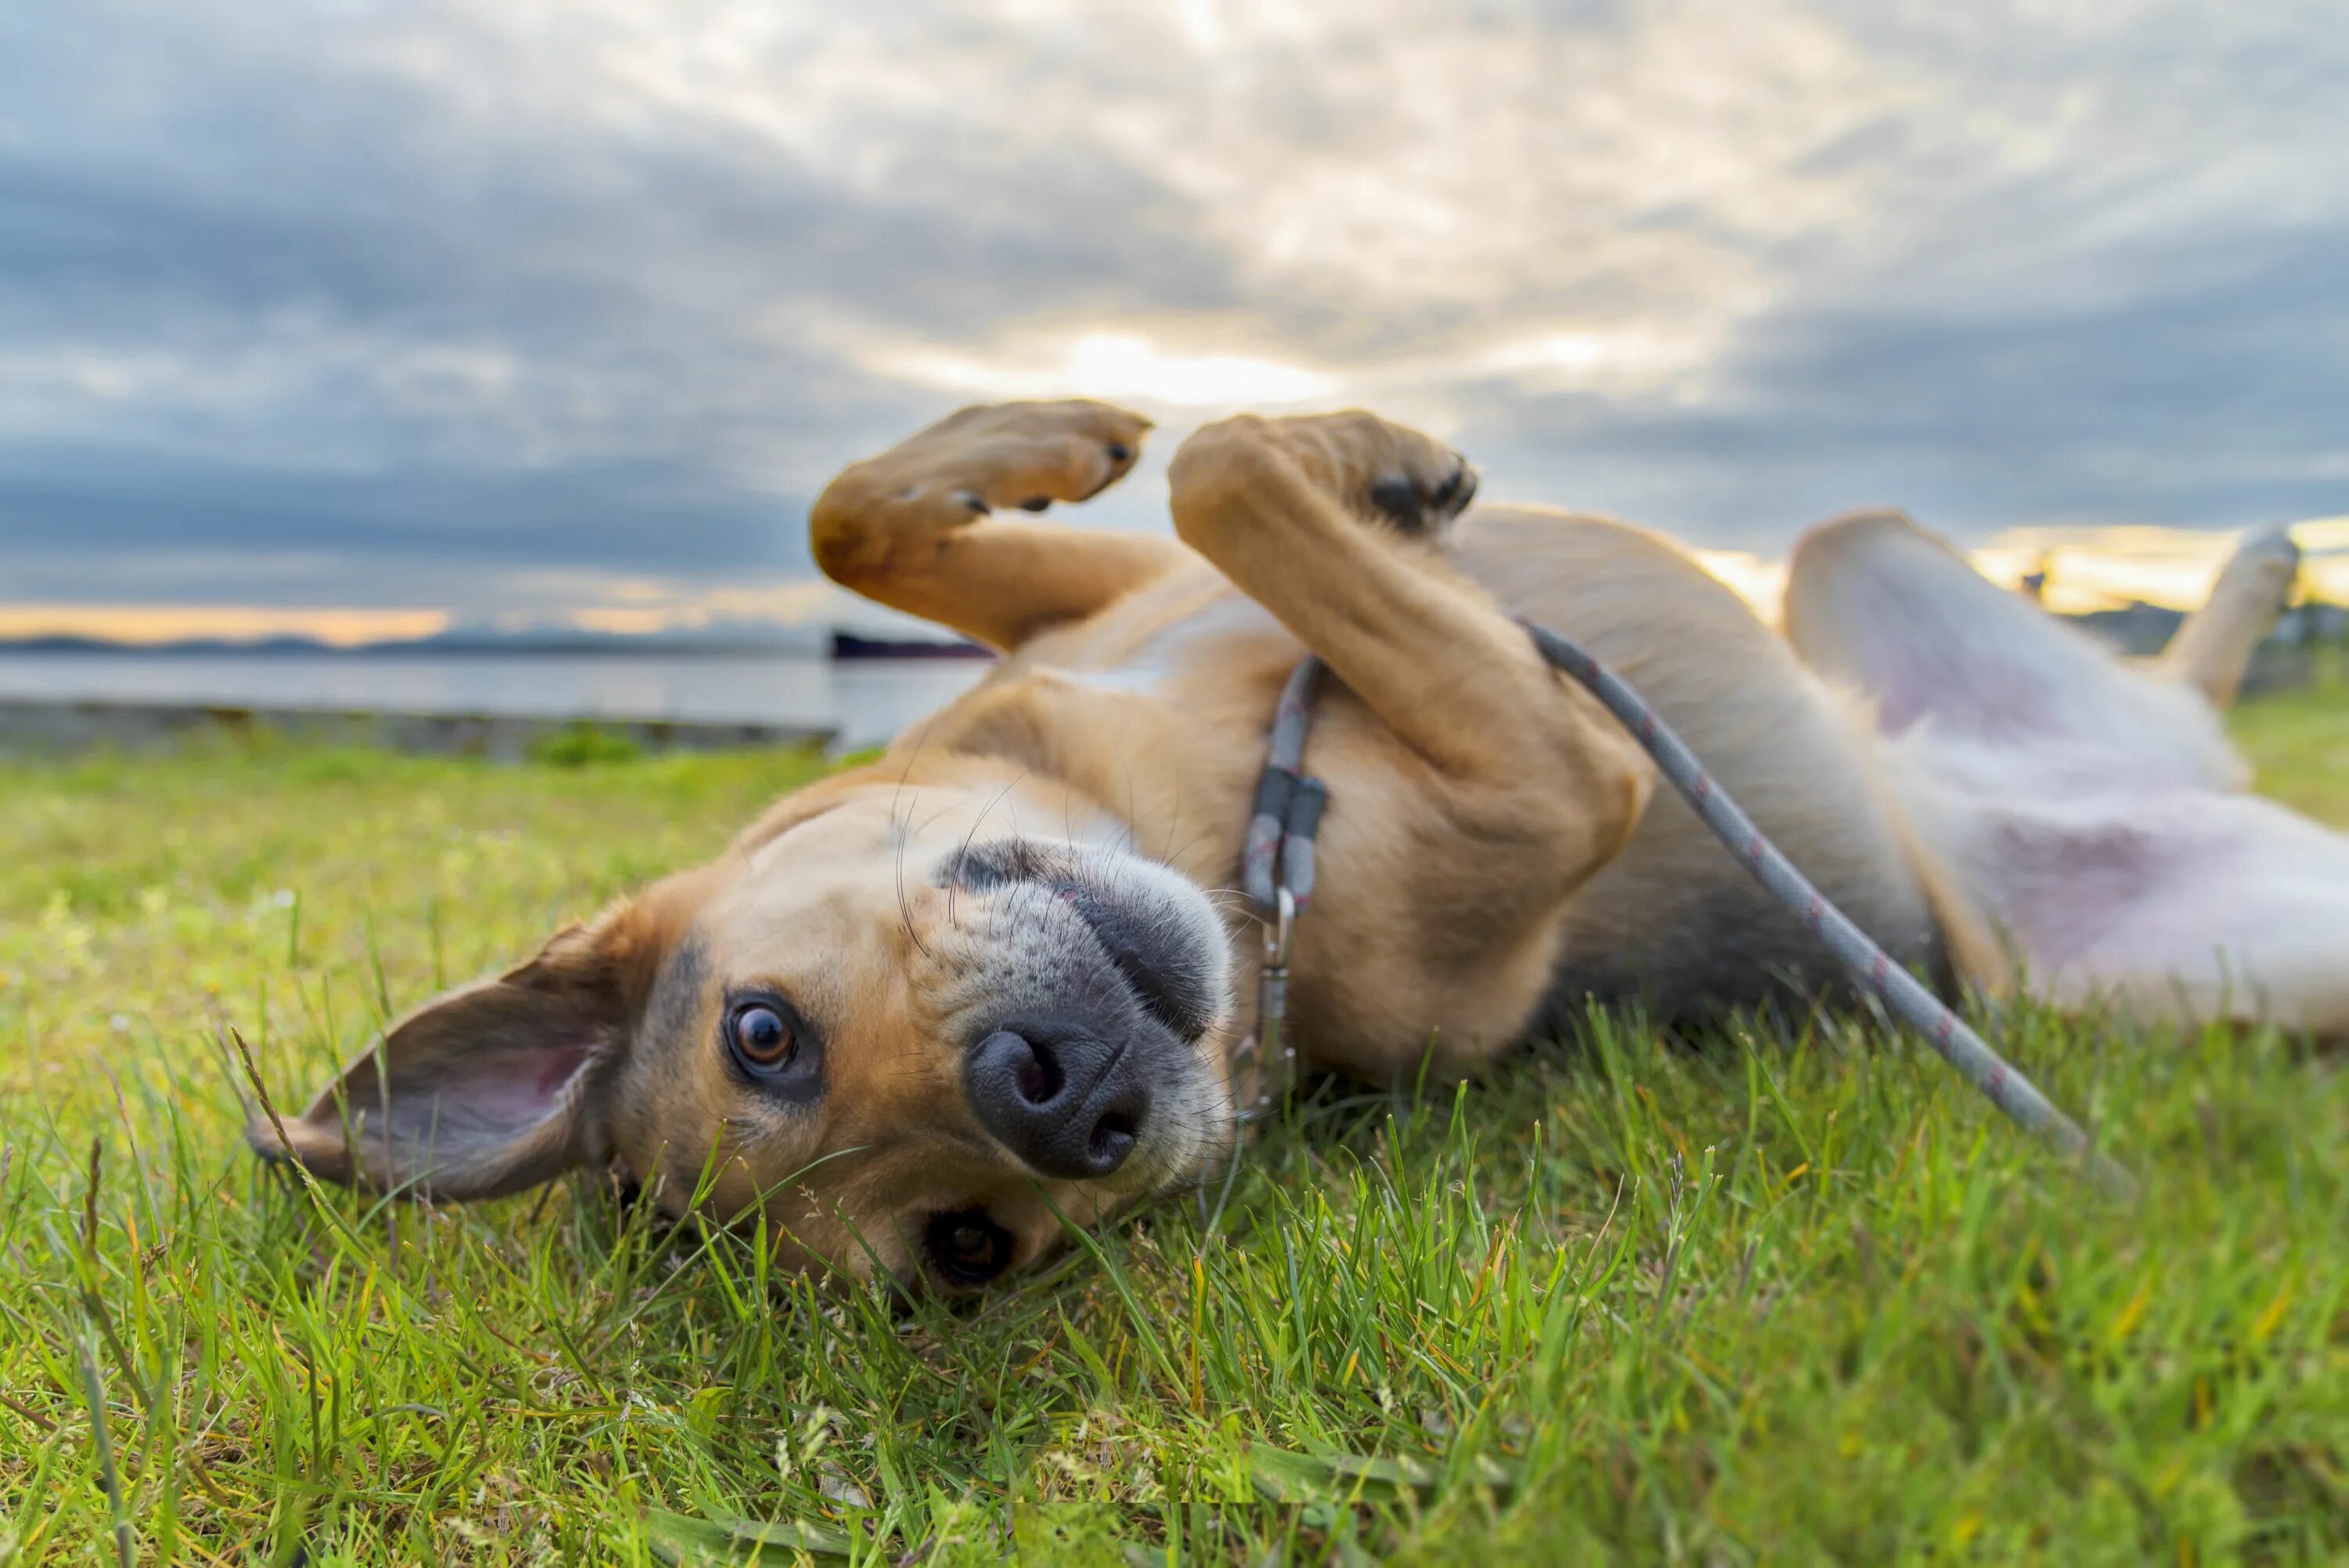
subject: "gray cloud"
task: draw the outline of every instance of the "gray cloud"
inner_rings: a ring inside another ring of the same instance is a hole
[[[1818,0],[1738,7],[1570,5],[1092,7],[1029,4],[833,8],[552,3],[177,6],[98,0],[0,11],[0,599],[437,604],[467,613],[654,581],[677,593],[804,573],[798,524],[810,493],[838,463],[969,396],[1061,387],[1152,398],[1165,435],[1251,395],[1370,402],[1442,428],[1488,468],[1489,490],[1615,511],[1717,542],[1773,549],[1826,511],[1892,500],[1962,533],[2044,520],[2136,520],[2211,526],[2341,510],[2349,481],[2349,298],[2337,260],[2349,232],[2349,45],[2327,7],[1914,7]],[[1145,526],[1149,473],[1111,516]]]

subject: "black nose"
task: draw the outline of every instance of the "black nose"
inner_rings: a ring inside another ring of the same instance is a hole
[[[966,1090],[974,1110],[997,1139],[1038,1171],[1063,1179],[1103,1178],[1117,1170],[1131,1153],[1149,1110],[1150,1095],[1140,1071],[1142,1054],[1069,1022],[1019,1022],[997,1029],[970,1050],[965,1061]]]

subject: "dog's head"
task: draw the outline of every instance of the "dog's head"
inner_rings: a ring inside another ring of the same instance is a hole
[[[718,861],[659,883],[590,924],[559,931],[533,961],[502,976],[450,993],[405,1017],[282,1130],[266,1118],[251,1130],[255,1147],[332,1180],[463,1199],[514,1191],[580,1165],[610,1167],[679,1212],[690,1204],[729,1219],[763,1210],[781,1261],[961,1289],[979,1285],[1052,1248],[1066,1219],[1081,1225],[1193,1177],[1228,1147],[1232,1126],[1226,1063],[1232,985],[1227,933],[1199,887],[1131,851],[1114,821],[1075,815],[1058,791],[970,769],[919,784],[877,770],[841,776],[782,804]]]

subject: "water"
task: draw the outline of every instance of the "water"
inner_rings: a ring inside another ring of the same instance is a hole
[[[833,661],[818,655],[549,654],[355,655],[16,652],[0,655],[0,698],[337,710],[767,724],[836,731],[838,746],[854,748],[885,742],[973,685],[989,666],[977,659]]]

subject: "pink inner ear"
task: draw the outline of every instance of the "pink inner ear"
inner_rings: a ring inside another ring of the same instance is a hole
[[[444,1080],[437,1094],[437,1112],[441,1127],[453,1130],[459,1118],[469,1125],[520,1130],[543,1119],[554,1110],[561,1091],[580,1071],[594,1052],[592,1044],[581,1043],[548,1048],[492,1052],[475,1059],[472,1069],[453,1081]]]
[[[535,1087],[539,1099],[551,1100],[561,1087],[578,1072],[592,1052],[592,1046],[584,1043],[544,1052],[544,1064],[538,1077]]]

